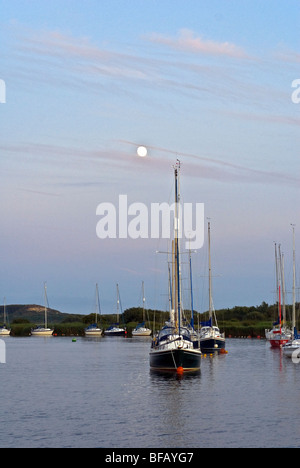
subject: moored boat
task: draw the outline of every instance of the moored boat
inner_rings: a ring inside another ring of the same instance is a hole
[[[195,349],[192,342],[189,330],[186,328],[181,327],[180,330],[170,323],[167,323],[153,340],[150,355],[150,369],[155,370],[184,372],[187,371],[196,371],[200,369],[201,357],[201,353],[199,349]]]
[[[6,305],[6,301],[4,298],[4,304],[3,315],[4,313],[3,322],[3,326],[0,327],[0,336],[9,336],[11,332],[11,330],[12,329],[8,328],[7,323],[8,319],[7,321]]]
[[[265,334],[266,338],[269,342],[272,348],[280,348],[286,344],[291,340],[292,336],[292,332],[286,326],[285,299],[285,293],[284,272],[283,261],[279,245],[279,258],[278,260],[277,245],[275,242],[275,256],[276,278],[277,301],[278,307],[278,320],[273,323],[273,330],[265,330]],[[281,288],[282,286],[283,300],[283,313],[282,315],[281,292]]]
[[[297,331],[296,324],[296,266],[295,243],[295,232],[294,225],[292,225],[293,229],[293,299],[292,314],[292,318],[293,336],[290,341],[283,346],[283,354],[288,357],[295,358],[299,359],[300,355],[300,336]]]
[[[101,337],[103,333],[103,331],[99,326],[98,328],[97,320],[97,316],[101,314],[100,303],[99,295],[98,284],[96,284],[96,306],[95,319],[95,323],[88,326],[84,331],[86,337]]]
[[[125,336],[126,331],[124,328],[120,328],[118,324],[114,324],[116,325],[112,325],[105,330],[104,333],[107,336]]]
[[[119,287],[117,283],[117,323],[113,324],[108,328],[104,331],[104,335],[107,336],[125,336],[127,333],[126,329],[122,327],[119,326],[119,320],[120,302],[120,298]],[[121,312],[122,314],[122,309]]]
[[[137,325],[135,329],[132,331],[132,335],[133,337],[142,336],[150,336],[152,332],[151,329],[147,328],[145,325],[145,301],[144,286],[144,282],[142,282],[142,286],[143,304],[143,322]]]
[[[44,293],[45,299],[44,318],[44,327],[42,326],[38,326],[31,330],[31,335],[34,336],[52,336],[54,331],[54,329],[48,328],[47,323],[47,310],[48,306],[47,291],[47,286],[45,282],[44,284]]]
[[[150,366],[151,370],[160,371],[175,371],[179,373],[190,371],[199,371],[201,363],[201,353],[200,349],[195,349],[191,337],[191,333],[188,327],[183,326],[183,314],[181,298],[181,274],[180,267],[179,228],[179,186],[178,181],[180,166],[178,159],[174,168],[175,180],[175,200],[174,239],[172,243],[172,278],[171,285],[172,305],[175,307],[170,310],[170,319],[153,339],[150,352]]]
[[[213,305],[212,294],[212,283],[211,260],[211,249],[210,222],[208,222],[208,241],[209,263],[209,320],[201,323],[201,329],[199,335],[200,348],[203,353],[208,353],[219,352],[225,349],[225,334],[220,332],[217,322],[216,316]],[[213,312],[214,316],[216,325],[213,325]]]
[[[200,346],[202,353],[210,353],[218,351],[218,352],[225,349],[225,336],[223,332],[222,334],[217,326],[212,326],[212,322],[207,326],[202,326],[200,333]]]
[[[292,357],[299,358],[300,356],[300,335],[298,334],[296,328],[294,331],[293,339],[291,340],[283,346],[283,355],[287,357],[294,358]]]

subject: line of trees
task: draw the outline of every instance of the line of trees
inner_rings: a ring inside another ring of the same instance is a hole
[[[276,321],[278,317],[278,305],[274,304],[270,305],[264,302],[258,306],[236,306],[232,308],[221,309],[216,311],[219,326],[222,331],[225,331],[226,335],[241,336],[248,335],[253,336],[264,335],[264,329],[272,327],[272,322]],[[59,335],[83,335],[85,326],[95,322],[95,314],[85,315],[75,315],[65,314],[55,311],[55,313],[50,319],[48,323],[55,327],[55,332]],[[32,306],[29,307],[28,316],[26,316],[26,306],[21,307],[22,312],[21,316],[15,316],[11,323],[12,334],[16,336],[25,336],[29,334],[32,327],[37,324],[35,322],[36,316],[30,315]],[[143,309],[140,307],[132,307],[125,310],[120,316],[119,323],[127,327],[129,335],[136,324],[142,322],[143,318]],[[169,312],[165,311],[148,309],[146,312],[146,319],[151,329],[158,330],[169,318]],[[101,327],[105,329],[112,323],[116,323],[117,319],[116,315],[98,315],[98,322]],[[208,316],[208,312],[199,314],[196,310],[194,316],[195,329],[201,321],[207,320]],[[287,320],[290,321],[292,306],[288,304],[287,308]],[[191,311],[186,311],[186,318],[189,323],[191,316]],[[299,312],[299,302],[296,305],[296,312]],[[10,306],[16,308],[21,306]]]

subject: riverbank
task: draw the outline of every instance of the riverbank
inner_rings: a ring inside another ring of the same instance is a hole
[[[218,325],[221,331],[224,332],[226,337],[231,337],[235,338],[245,337],[258,338],[265,337],[265,329],[272,329],[272,324],[277,318],[277,304],[271,305],[263,303],[259,306],[254,307],[237,306],[231,309],[222,309],[215,312],[218,319]],[[6,310],[9,321],[12,336],[29,336],[32,328],[38,325],[43,325],[44,317],[44,307],[36,305],[7,305]],[[54,334],[58,336],[84,336],[84,329],[89,325],[95,322],[95,314],[84,315],[63,313],[59,311],[49,308],[47,312],[48,320],[48,326],[54,329]],[[137,324],[143,322],[143,310],[139,307],[132,307],[124,311],[120,316],[119,320],[122,327],[126,327],[127,335],[131,336],[133,330]],[[147,319],[147,326],[153,330],[158,330],[169,319],[169,312],[149,309],[146,311]],[[98,325],[105,330],[113,323],[117,322],[117,315],[101,314],[98,318]],[[198,313],[194,310],[194,322],[196,330],[201,322],[207,320],[207,313]],[[191,311],[186,311],[187,321],[190,322]],[[287,316],[289,317],[291,306],[286,306],[287,312]],[[296,311],[298,317],[299,303],[296,303]],[[0,317],[2,317],[3,307],[0,306]]]
[[[221,329],[227,338],[265,338],[265,328],[269,328],[262,326],[241,326],[227,325]],[[83,323],[79,322],[77,323],[49,324],[54,330],[54,336],[84,336],[84,330],[87,325]],[[30,336],[31,330],[36,325],[33,323],[11,324],[11,336],[22,337]],[[132,337],[132,331],[136,325],[135,323],[130,323],[126,328],[128,337]]]

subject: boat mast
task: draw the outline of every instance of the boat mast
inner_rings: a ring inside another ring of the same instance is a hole
[[[281,254],[281,246],[279,243],[279,252],[280,270],[281,280],[282,296],[282,300],[283,324],[287,323],[286,322],[286,316],[285,297],[285,285],[284,266],[284,256],[282,252]]]
[[[176,329],[178,326],[178,333],[180,336],[181,324],[181,305],[180,282],[180,270],[179,247],[179,211],[180,207],[179,205],[180,199],[178,179],[179,175],[180,167],[180,162],[177,158],[177,162],[174,167],[175,179],[175,264],[176,262],[175,269],[176,280],[175,285],[175,292],[177,307],[175,307],[176,325]],[[177,308],[177,315],[176,313]]]
[[[209,318],[211,321],[212,324],[212,283],[211,264],[211,249],[210,230],[210,222],[208,222],[208,241],[209,259]]]
[[[277,249],[277,245],[275,242],[275,259],[276,277],[276,290],[277,300],[278,316],[279,318],[279,307],[280,309],[279,302],[279,284],[278,267],[278,262]]]
[[[293,231],[293,300],[292,317],[292,321],[293,333],[295,332],[296,322],[296,300],[295,296],[296,284],[296,269],[295,265],[296,261],[295,250],[295,225],[293,224],[291,224]]]
[[[6,325],[6,299],[4,296],[4,325]]]
[[[276,282],[277,286],[278,304],[278,312],[280,331],[280,335],[281,333],[281,293],[280,278],[279,273],[280,275],[280,271],[278,268],[278,258],[277,249],[277,245],[275,242],[275,254],[276,272]],[[279,252],[280,250],[280,245],[279,247]]]
[[[119,297],[119,289],[118,284],[116,285],[117,289],[117,324],[119,324],[119,306],[120,302]]]
[[[47,328],[47,286],[45,281],[44,285],[44,289],[45,301],[45,328]]]
[[[280,330],[280,336],[282,332],[281,325],[281,292],[280,283],[279,286],[279,314]]]
[[[144,285],[144,281],[142,281],[142,290],[143,300],[142,298],[143,302],[143,320],[145,323],[145,300]]]
[[[192,273],[192,266],[191,255],[191,251],[189,248],[189,257],[190,275],[190,283],[191,301],[191,325],[194,330],[194,314],[193,297],[193,290]]]
[[[96,314],[95,321],[97,325],[97,315],[98,311],[100,316],[100,303],[99,294],[98,283],[96,283],[96,300],[97,304],[96,309]]]
[[[171,261],[172,269],[170,272],[170,265],[169,268],[169,283],[170,299],[169,297],[170,305],[170,322],[174,327],[176,324],[176,320],[175,316],[177,316],[177,302],[175,296],[175,286],[176,282],[175,269],[175,253],[174,240],[172,240],[172,244]]]

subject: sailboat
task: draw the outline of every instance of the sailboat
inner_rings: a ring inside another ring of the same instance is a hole
[[[11,332],[11,331],[8,327],[7,329],[7,324],[6,307],[6,301],[4,298],[4,319],[3,326],[0,327],[0,336],[9,336]]]
[[[95,319],[95,323],[88,326],[84,331],[86,337],[97,337],[102,336],[103,331],[102,329],[98,327],[97,321],[97,317],[98,313],[99,315],[101,314],[100,305],[99,292],[98,288],[98,284],[96,284],[96,306]]]
[[[50,336],[53,334],[54,330],[47,327],[47,310],[48,306],[47,291],[47,286],[45,282],[44,284],[44,293],[45,299],[44,318],[44,327],[39,326],[31,330],[31,335],[34,336]]]
[[[292,316],[292,320],[293,336],[291,340],[283,346],[283,354],[288,357],[295,357],[299,358],[300,352],[300,336],[297,331],[296,324],[296,293],[295,295],[296,287],[296,282],[295,251],[295,234],[294,225],[292,225],[293,229],[293,297]]]
[[[119,325],[119,318],[120,300],[119,287],[117,283],[117,323],[113,324],[107,329],[103,332],[107,336],[125,336],[126,332],[125,328],[121,328]],[[122,309],[121,312],[122,314]]]
[[[225,349],[225,334],[221,333],[217,323],[216,316],[215,317],[215,321],[216,325],[213,325],[213,312],[212,289],[211,259],[211,253],[210,222],[208,222],[208,239],[209,261],[209,320],[201,323],[201,327],[199,339],[200,343],[200,348],[203,353],[211,353],[216,351],[219,352]]]
[[[266,330],[265,333],[266,339],[269,341],[272,348],[281,348],[285,344],[289,342],[292,336],[292,332],[286,328],[285,305],[285,291],[284,274],[284,270],[283,261],[279,245],[279,260],[278,258],[277,245],[275,242],[275,256],[276,278],[277,299],[278,307],[278,320],[273,323],[273,330]],[[284,307],[282,316],[282,310],[281,297],[283,291],[283,300]],[[279,268],[278,265],[278,259],[279,261]]]
[[[170,311],[170,318],[152,341],[150,353],[150,366],[151,370],[160,371],[175,371],[178,373],[182,373],[186,371],[199,371],[201,362],[201,353],[200,349],[195,349],[191,339],[191,333],[188,327],[183,326],[183,317],[181,293],[180,249],[179,244],[179,202],[180,198],[179,191],[179,180],[180,162],[178,159],[174,168],[175,180],[175,202],[174,239],[172,243],[172,304],[175,308]]]
[[[142,286],[143,302],[143,322],[137,325],[135,329],[132,332],[132,336],[150,336],[152,332],[150,328],[145,327],[145,301],[144,286],[144,282],[142,282]]]

